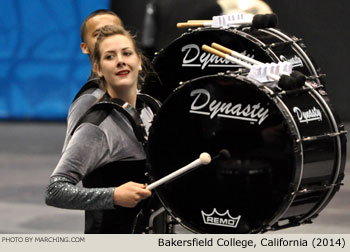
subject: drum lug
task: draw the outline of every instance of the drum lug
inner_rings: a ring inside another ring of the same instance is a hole
[[[283,229],[292,227],[296,227],[305,224],[311,224],[314,222],[311,220],[315,218],[319,215],[317,214],[316,214],[311,217],[301,222],[299,220],[299,223],[297,218],[288,219],[279,221],[271,226],[269,230],[268,228],[268,231],[277,231]],[[285,222],[287,223],[284,223]]]
[[[324,92],[323,87],[324,89],[324,86],[316,83],[314,82],[309,82],[310,84],[310,86],[308,86],[286,91],[284,90],[280,92],[275,93],[274,95],[277,96],[288,95],[297,94],[301,93],[308,92],[311,90],[319,90],[323,92]],[[316,78],[319,76],[315,76],[313,77],[306,77],[309,78]],[[324,93],[323,95],[325,95]]]
[[[297,143],[302,142],[306,142],[318,140],[328,138],[335,137],[345,134],[347,134],[347,131],[339,131],[341,132],[334,133],[330,133],[323,135],[307,137],[301,139],[297,139],[296,141]]]
[[[295,39],[297,40],[290,41],[280,42],[276,43],[268,44],[262,47],[264,47],[264,49],[279,47],[282,46],[288,46],[298,42],[302,41],[302,39]]]
[[[303,188],[297,191],[292,192],[291,195],[292,196],[296,196],[307,193],[312,190],[309,188]]]
[[[343,185],[343,183],[338,183],[334,184],[330,184],[320,185],[311,186],[307,188],[303,188],[297,191],[291,193],[292,196],[296,196],[301,195],[306,193],[310,193],[320,191],[322,191],[334,188],[335,187],[339,187]]]
[[[282,91],[275,94],[276,95],[280,96],[285,95],[297,94],[309,92],[309,91],[315,89],[313,90],[318,90],[324,87],[323,85],[319,85],[315,83],[315,86],[311,87],[304,87],[292,90],[285,91],[285,90]]]
[[[174,220],[178,223],[182,223],[182,220],[178,217],[174,218]]]
[[[309,92],[311,89],[312,88],[307,88],[303,87],[301,88],[295,89],[286,91],[284,90],[275,94],[277,96],[289,95],[293,94],[297,94]]]
[[[283,221],[284,220],[280,221],[274,224],[268,229],[266,230],[269,231],[276,231],[287,228],[299,226],[302,224],[300,223],[294,223],[289,220],[286,221],[289,221],[285,224],[281,224]]]
[[[318,79],[325,78],[326,76],[326,74],[319,74],[317,75],[308,76],[307,79],[307,80],[316,81]]]
[[[308,189],[304,188],[305,189],[302,189],[298,191],[292,192],[291,194],[292,196],[297,195],[298,195],[308,192]]]
[[[311,217],[304,220],[299,223],[301,224],[312,224],[313,223],[313,219],[317,218],[318,216],[318,214],[315,214],[311,216]]]
[[[335,187],[339,187],[344,185],[344,183],[337,183],[335,184],[325,185],[323,186],[327,189],[330,189]]]
[[[300,224],[312,224],[313,223],[312,219],[306,219],[305,221]],[[315,215],[314,219],[316,217]]]

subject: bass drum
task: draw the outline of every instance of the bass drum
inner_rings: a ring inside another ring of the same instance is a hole
[[[344,173],[346,149],[346,140],[343,126],[327,102],[327,95],[316,82],[306,82],[304,88],[287,92],[281,92],[273,84],[263,85],[240,75],[231,75],[217,74],[190,80],[171,94],[165,101],[156,117],[150,130],[147,153],[148,157],[150,182],[157,180],[197,159],[202,152],[208,152],[213,158],[223,149],[229,150],[231,156],[228,160],[214,159],[209,165],[201,167],[173,181],[155,189],[158,196],[167,212],[187,229],[196,233],[256,233],[293,226],[308,222],[324,208],[339,189]]]
[[[201,50],[203,44],[211,45],[213,41],[264,63],[286,61],[293,63],[293,69],[300,72],[309,77],[314,78],[317,83],[320,84],[319,75],[316,67],[305,51],[305,46],[299,38],[291,37],[276,29],[255,29],[247,27],[237,29],[199,28],[194,30],[190,30],[158,52],[152,62],[155,70],[159,77],[155,78],[153,75],[145,81],[142,91],[162,101],[176,88],[183,82],[202,76],[214,74],[219,72],[236,71],[241,67],[217,56]]]

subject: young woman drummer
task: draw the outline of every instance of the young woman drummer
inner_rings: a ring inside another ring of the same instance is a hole
[[[140,201],[151,196],[151,191],[146,189],[144,176],[145,170],[145,154],[142,144],[135,135],[131,121],[122,109],[133,110],[147,130],[153,117],[152,109],[137,97],[139,73],[142,69],[141,53],[136,47],[133,37],[123,27],[110,25],[102,28],[97,40],[93,56],[95,71],[100,78],[106,92],[102,100],[88,111],[76,128],[50,179],[50,183],[47,188],[46,201],[48,205],[63,208],[85,210],[85,233],[130,233],[134,219],[139,210]],[[106,106],[117,103],[122,106]],[[82,180],[83,187],[76,186]]]

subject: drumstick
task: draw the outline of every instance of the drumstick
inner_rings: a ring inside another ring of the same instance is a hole
[[[201,49],[207,52],[211,53],[228,60],[232,62],[242,66],[246,68],[251,69],[252,67],[252,65],[237,58],[233,57],[228,54],[218,50],[212,47],[208,46],[204,44]]]
[[[187,165],[179,169],[160,179],[152,183],[146,187],[146,189],[151,190],[152,190],[161,185],[167,182],[178,177],[184,173],[189,171],[202,165],[206,165],[210,163],[211,161],[211,157],[208,153],[204,152],[199,156],[199,158],[193,161]]]
[[[177,28],[185,28],[202,27],[207,27],[214,26],[216,27],[211,20],[190,20],[186,22],[183,22],[177,23]],[[251,22],[243,21],[231,21],[233,22],[228,22],[227,25],[240,25],[251,24]]]
[[[212,20],[188,20],[187,22],[183,22],[177,23],[177,28],[185,28],[200,27],[211,26],[212,24]]]
[[[185,22],[177,23],[177,28],[185,28],[200,27],[208,26],[212,25],[208,22],[198,21],[195,21],[191,22]]]
[[[258,65],[263,64],[263,63],[251,58],[244,55],[228,48],[216,43],[212,43],[211,46],[212,47],[220,51],[235,57],[237,58],[241,58],[241,59],[250,63],[254,65]]]
[[[243,60],[254,65],[259,65],[263,66],[264,64],[264,63],[254,59],[246,56],[238,52],[228,48],[216,43],[212,43],[211,46],[216,49],[220,51],[228,54],[232,56]],[[289,75],[289,72],[286,72],[280,71],[280,75],[281,74]],[[273,77],[273,73],[271,77],[272,79]],[[276,75],[275,75],[276,77],[278,76]]]
[[[228,60],[231,62],[235,63],[244,67],[250,70],[251,68],[252,70],[252,65],[248,63],[230,55],[226,53],[224,53],[216,49],[206,45],[203,45],[201,49],[205,51],[211,53]],[[267,73],[267,76],[274,80],[278,81],[280,77],[277,75],[269,73]],[[261,63],[258,65],[262,64],[264,63]],[[240,56],[242,56],[241,54]]]
[[[252,25],[253,15],[249,14],[235,13],[233,14],[227,15],[215,16],[210,20],[188,20],[187,22],[177,23],[177,28],[182,28],[201,27],[213,27],[217,28],[222,27],[226,28],[228,27],[244,25]]]

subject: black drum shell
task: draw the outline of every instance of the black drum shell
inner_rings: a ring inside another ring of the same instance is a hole
[[[180,83],[202,76],[214,74],[221,72],[235,71],[241,67],[215,55],[210,54],[201,50],[203,44],[211,45],[214,42],[222,45],[264,63],[286,61],[293,63],[293,70],[298,71],[307,76],[318,76],[317,66],[315,64],[305,52],[306,46],[295,37],[291,37],[275,29],[255,29],[247,27],[241,29],[227,28],[229,29],[217,28],[199,28],[194,30],[190,30],[182,35],[156,54],[153,60],[153,66],[158,76],[152,75],[145,81],[145,85],[142,88],[143,92],[149,94],[163,102]]]
[[[334,131],[329,113],[315,96],[310,92],[303,91],[283,96],[279,101],[263,86],[240,75],[219,75],[206,76],[191,80],[173,92],[165,101],[151,127],[147,152],[151,182],[160,178],[196,159],[201,152],[205,151],[214,156],[222,149],[230,150],[232,158],[227,161],[217,160],[157,189],[157,194],[168,212],[181,222],[184,227],[196,233],[257,233],[267,229],[286,218],[295,225],[323,202],[319,212],[329,201],[339,188],[333,188],[331,194],[323,185],[331,184],[333,180],[340,182],[344,176],[346,139],[341,137],[341,150],[333,138],[322,138],[309,142],[301,142],[301,138],[321,136]],[[241,113],[245,110],[247,118],[237,118],[237,111],[219,117],[208,110],[211,103],[213,108],[220,102],[233,105],[241,104]],[[304,111],[315,109],[321,114],[321,119],[301,122],[297,110]],[[231,223],[235,222],[234,218],[240,216],[237,227],[205,224],[203,219],[210,214],[212,220]],[[259,107],[253,114],[261,110],[261,114],[268,110],[268,118],[250,121],[249,114],[258,103]],[[306,193],[297,194],[305,188],[319,188]],[[204,92],[200,95],[194,90],[208,90],[210,98]],[[198,110],[193,113],[189,112],[193,107]],[[200,107],[208,100],[208,106]],[[341,160],[336,159],[340,154]]]

